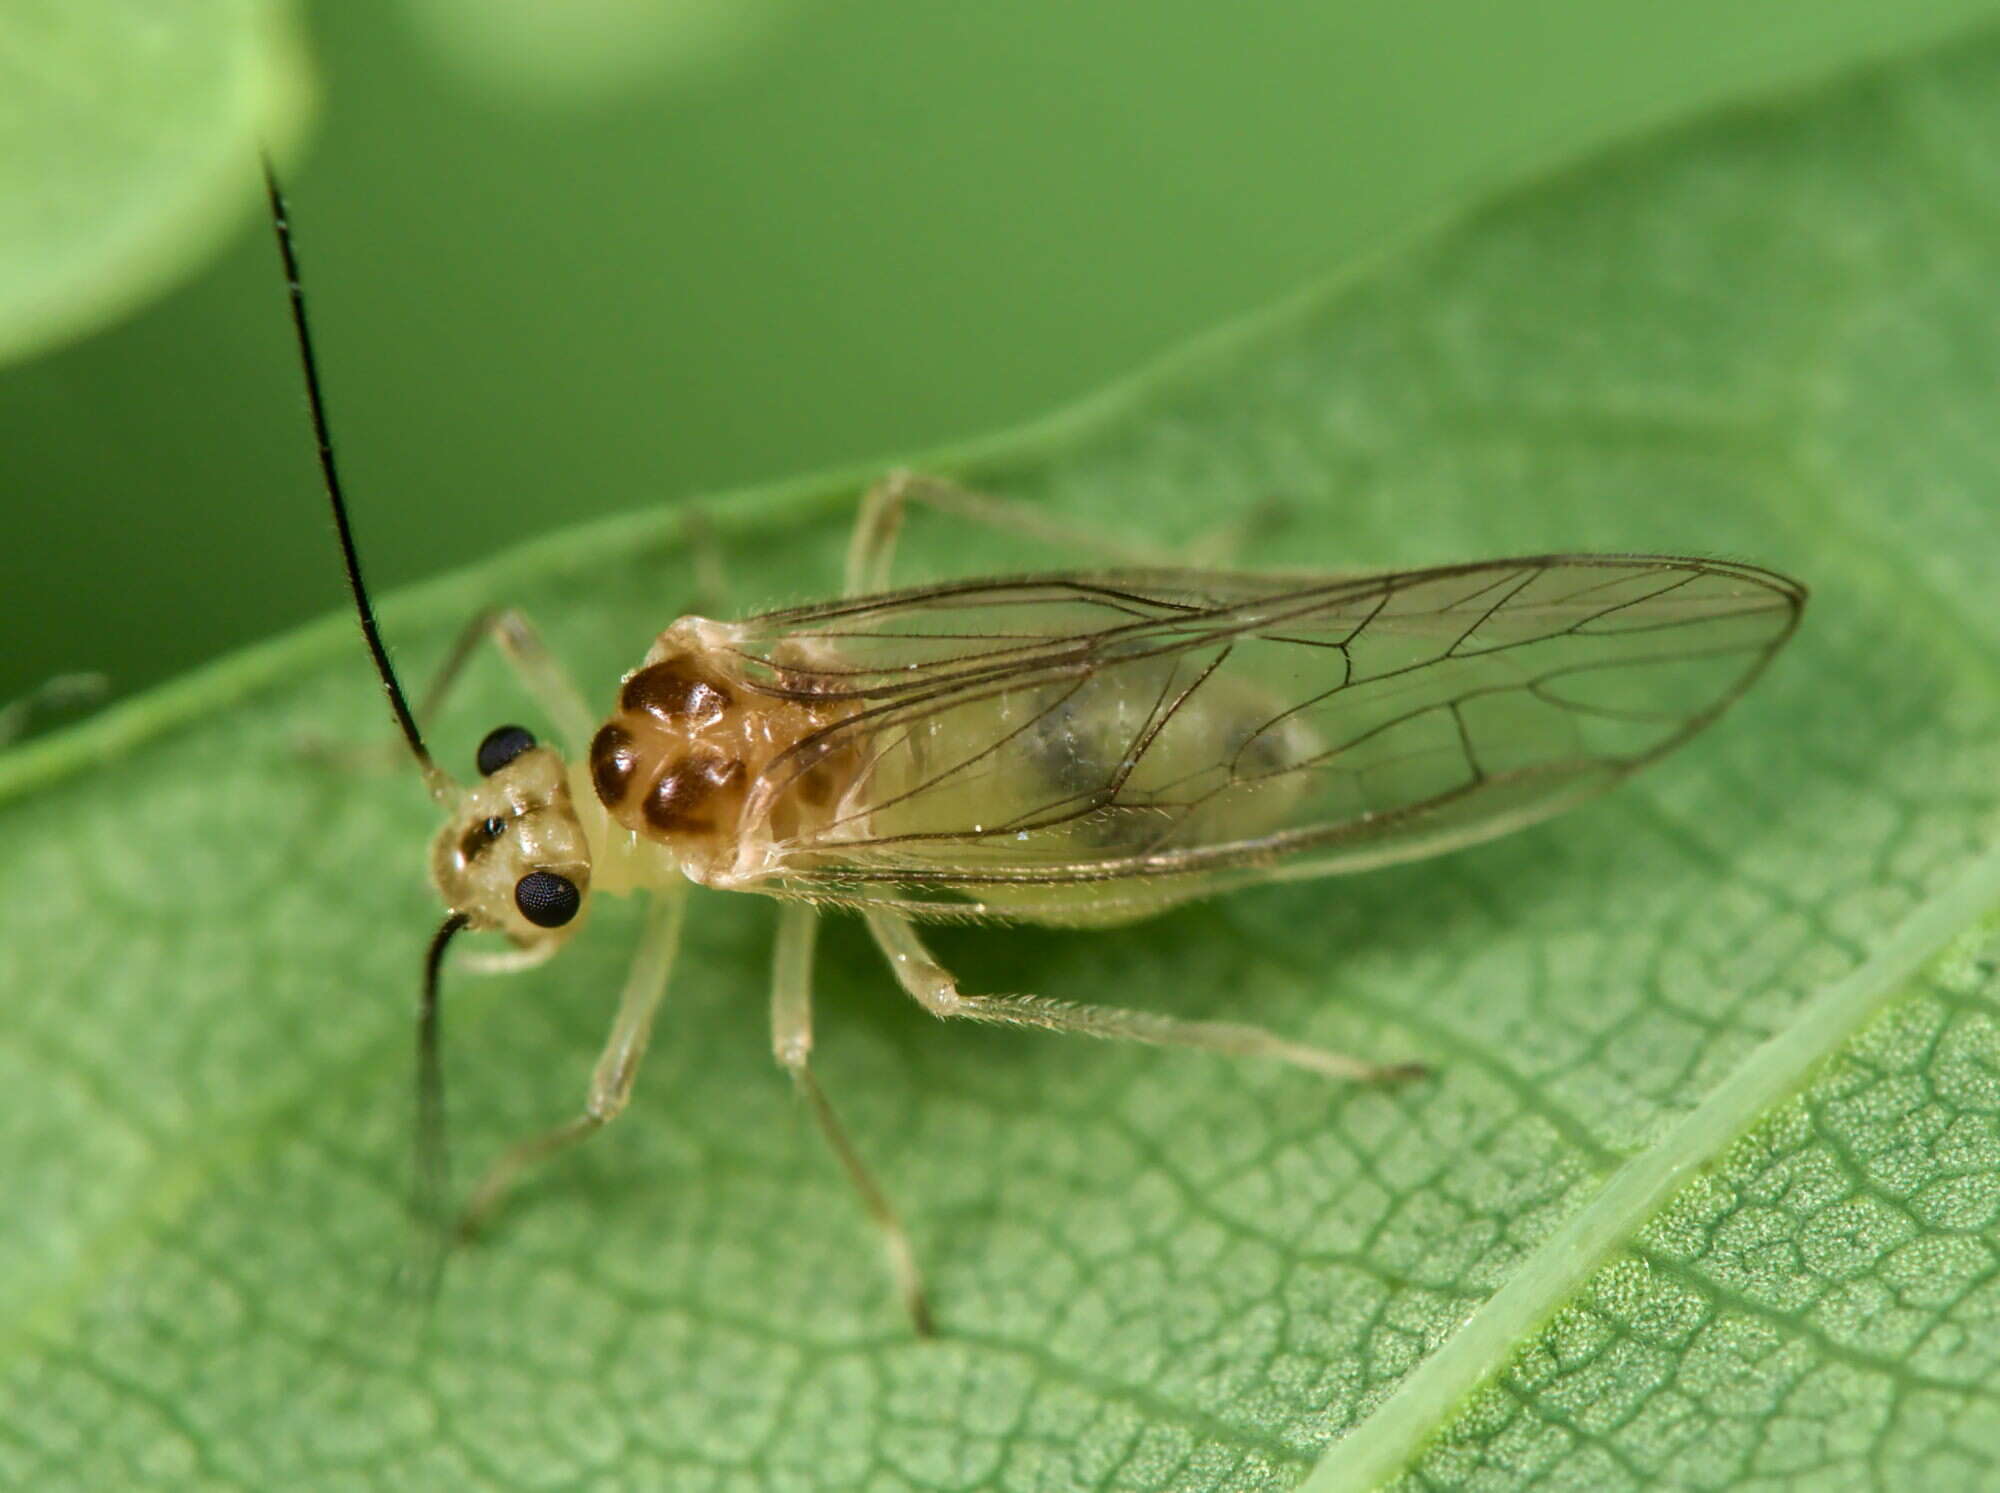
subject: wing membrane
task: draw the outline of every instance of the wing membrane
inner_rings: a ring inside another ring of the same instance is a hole
[[[837,900],[895,900],[908,907],[970,897],[943,911],[1045,914],[1060,898],[1028,889],[1092,886],[1106,903],[1168,900],[1308,851],[1313,875],[1409,858],[1492,837],[1596,794],[1692,735],[1744,691],[1796,626],[1805,589],[1776,573],[1729,562],[1639,556],[1550,556],[1332,579],[1179,571],[1060,574],[939,586],[768,614],[734,625],[731,638],[759,689],[849,705],[852,713],[774,761],[752,789],[752,812],[786,823],[785,802],[818,763],[836,762],[848,787],[834,813],[772,848],[766,890]],[[1179,890],[1124,894],[1106,883],[1169,878]]]

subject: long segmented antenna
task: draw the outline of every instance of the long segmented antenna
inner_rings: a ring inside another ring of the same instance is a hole
[[[274,229],[286,277],[292,319],[300,354],[320,469],[336,527],[346,575],[363,634],[394,715],[433,796],[442,803],[451,799],[451,783],[429,753],[381,637],[365,582],[337,468],[306,309],[303,286],[285,200],[269,158],[262,163]]]
[[[383,643],[365,584],[335,460],[285,200],[269,158],[262,163],[274,229],[284,267],[323,483],[333,514],[347,578],[363,634],[394,715],[434,798],[449,803],[455,789],[429,752]],[[425,1301],[435,1295],[450,1246],[448,1154],[441,1047],[440,975],[447,946],[471,922],[466,912],[454,910],[441,923],[427,949],[418,1019],[413,1204],[419,1235],[415,1288]]]

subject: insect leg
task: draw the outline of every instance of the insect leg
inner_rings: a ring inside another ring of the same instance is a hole
[[[1231,1055],[1273,1058],[1341,1079],[1372,1081],[1415,1078],[1428,1072],[1423,1064],[1376,1064],[1287,1039],[1266,1029],[1246,1024],[1183,1019],[1127,1009],[1065,1002],[1032,995],[961,995],[954,977],[933,958],[908,918],[871,908],[862,914],[903,988],[935,1016],[1194,1048]]]
[[[417,713],[421,723],[428,726],[440,710],[480,641],[490,640],[526,690],[568,740],[572,752],[583,750],[599,724],[583,697],[527,617],[515,608],[485,609],[468,620],[424,694]]]
[[[721,615],[727,611],[732,590],[728,579],[724,545],[713,518],[705,508],[689,504],[684,510],[681,527],[681,540],[690,553],[693,573],[693,587],[687,610],[704,615]]]
[[[525,949],[481,950],[460,955],[455,966],[462,971],[484,975],[504,975],[521,973],[539,967],[560,952],[562,945],[554,941],[546,941]]]
[[[790,1075],[868,1213],[881,1232],[898,1292],[919,1336],[930,1336],[934,1331],[921,1277],[907,1232],[878,1182],[863,1162],[812,1073],[808,1062],[812,1046],[811,1003],[811,965],[819,915],[809,904],[782,904],[775,946],[772,998],[773,1046],[778,1062]]]
[[[583,697],[524,614],[509,608],[481,610],[463,626],[422,696],[414,715],[423,729],[429,730],[480,643],[490,639],[524,688],[564,735],[572,752],[583,749],[598,725]],[[360,770],[387,768],[403,760],[404,742],[398,738],[379,747],[335,745],[309,739],[300,745],[306,755],[330,765]]]
[[[93,672],[77,672],[52,676],[21,697],[0,706],[0,746],[5,746],[26,730],[36,715],[78,709],[93,704],[102,699],[108,688],[107,676]]]
[[[845,573],[845,595],[859,595],[887,589],[895,542],[906,507],[913,502],[986,527],[1017,533],[1060,550],[1094,552],[1121,566],[1168,567],[1186,563],[1186,557],[1127,542],[1052,518],[1031,505],[979,493],[943,479],[897,469],[865,492],[849,545]]]
[[[525,1171],[603,1128],[625,1109],[647,1045],[658,1004],[666,989],[681,937],[686,896],[684,887],[674,886],[656,893],[607,1041],[595,1067],[583,1112],[574,1119],[513,1146],[494,1163],[474,1190],[459,1220],[459,1237],[470,1238],[484,1226]]]

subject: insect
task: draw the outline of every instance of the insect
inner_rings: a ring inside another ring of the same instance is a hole
[[[517,613],[475,619],[444,673],[490,637],[566,739],[567,752],[505,724],[479,743],[476,781],[461,788],[433,761],[377,631],[339,486],[283,200],[274,179],[269,190],[325,481],[363,634],[407,744],[447,817],[431,848],[431,874],[449,910],[429,945],[419,1013],[418,1206],[436,1243],[477,1230],[526,1170],[606,1125],[625,1108],[671,968],[691,885],[778,899],[772,992],[773,1046],[881,1234],[897,1289],[918,1332],[931,1330],[922,1280],[904,1228],[813,1076],[810,965],[821,908],[858,912],[902,988],[933,1015],[1277,1059],[1349,1081],[1416,1076],[1419,1065],[1370,1063],[1237,1022],[1203,1021],[1030,995],[969,995],[927,949],[917,925],[925,919],[1007,919],[1038,924],[1115,925],[1236,886],[1366,869],[1454,850],[1535,822],[1601,792],[1688,739],[1741,696],[1798,626],[1806,588],[1754,564],[1640,555],[1549,555],[1346,576],[1264,575],[1168,568],[1074,571],[883,590],[901,512],[912,501],[990,516],[1003,506],[921,478],[893,477],[863,498],[841,599],[727,622],[688,615],[662,630],[599,719]],[[500,1156],[455,1221],[447,1215],[438,1024],[440,971],[448,944],[468,928],[504,934],[517,967],[557,954],[596,896],[648,893],[651,911],[581,1113]]]

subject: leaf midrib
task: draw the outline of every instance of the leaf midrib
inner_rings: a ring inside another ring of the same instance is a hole
[[[1737,1068],[1656,1142],[1610,1175],[1595,1195],[1521,1262],[1508,1282],[1471,1313],[1447,1341],[1416,1367],[1370,1414],[1328,1449],[1300,1493],[1340,1493],[1376,1487],[1405,1471],[1471,1393],[1508,1363],[1516,1351],[1701,1167],[1715,1161],[1761,1116],[1802,1085],[1857,1029],[1903,991],[1912,977],[2000,904],[2000,846],[1971,866],[1947,891],[1924,902],[1863,962],[1809,1000],[1787,1026],[1751,1051]],[[1775,500],[1784,487],[1819,494],[1818,509],[1833,516],[1848,563],[1896,580],[1895,593],[1916,598],[1937,623],[1938,640],[1971,679],[1990,684],[1993,667],[1970,619],[1919,575],[1900,546],[1867,543],[1854,531],[1842,485],[1809,439],[1812,389],[1806,388],[1799,408],[1780,418],[1768,460],[1780,478],[1761,506],[1779,520],[1797,524],[1801,507]],[[1831,342],[1853,307],[1830,307],[1823,337]]]
[[[1592,1198],[1523,1259],[1511,1278],[1320,1460],[1303,1486],[1310,1491],[1367,1487],[1406,1469],[1477,1385],[1502,1368],[1538,1324],[1561,1307],[1698,1168],[1713,1161],[1866,1021],[1906,989],[1910,978],[2000,900],[2000,850],[1979,858],[1949,889],[1919,905],[1874,953],[1806,1002],[1786,1028],[1763,1043],[1655,1144],[1612,1172]],[[352,646],[351,622],[332,617],[132,702],[130,706],[0,759],[0,804],[291,678],[301,666],[336,658]],[[1005,468],[1087,439],[1133,407],[1230,358],[1273,326],[1290,325],[1302,305],[1322,305],[1363,263],[1195,344],[1178,356],[1030,428],[923,459],[931,469]],[[1863,541],[1838,475],[1808,441],[1796,437],[1770,459],[1795,492],[1812,490],[1834,517],[1847,563],[1861,573],[1895,577],[1894,590],[1927,610],[1944,649],[1974,677],[1990,683],[1993,663],[1971,618],[1924,580],[1901,547]],[[619,519],[523,544],[490,563],[414,590],[389,610],[400,625],[460,613],[472,592],[490,594],[508,575],[531,573],[542,579],[584,569],[597,557],[671,541],[683,518],[672,511]],[[717,515],[731,531],[754,528],[782,514],[823,518],[838,510],[867,473],[780,485],[726,500]],[[249,1113],[240,1131],[170,1175],[122,1219],[128,1224],[179,1211],[203,1167],[268,1133],[268,1122],[300,1102],[295,1094]],[[1245,1443],[1240,1428],[1218,1424],[1207,1429],[1261,1455],[1280,1455],[1274,1447]],[[373,1070],[383,1056],[371,1043],[338,1067]],[[1782,483],[1765,506],[1797,525],[1799,505],[1781,503]],[[995,1339],[985,1346],[1020,1353],[1024,1346]],[[1386,246],[1391,257],[1411,241],[1405,236]],[[96,1272],[84,1271],[78,1294]]]
[[[1517,1266],[1514,1276],[1469,1316],[1452,1337],[1409,1373],[1371,1414],[1331,1447],[1303,1486],[1300,1493],[1346,1493],[1373,1487],[1404,1471],[1470,1393],[1508,1362],[1518,1347],[1620,1249],[1699,1168],[1716,1160],[1761,1116],[1805,1083],[1810,1074],[1924,967],[1977,927],[2000,901],[2000,845],[1976,860],[1949,888],[1920,905],[1866,961],[1811,999],[1791,1024],[1759,1046],[1655,1144],[1631,1159]]]

